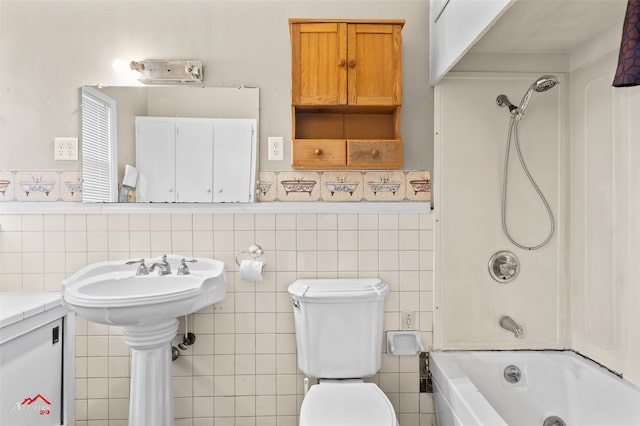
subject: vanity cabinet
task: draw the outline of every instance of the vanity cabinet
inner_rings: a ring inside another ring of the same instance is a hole
[[[292,140],[292,168],[344,169],[396,168],[402,166],[402,144],[399,133],[399,120],[402,94],[401,35],[404,20],[334,20],[290,19],[291,52]]]
[[[149,117],[136,117],[136,165],[139,175],[139,181],[137,191],[137,202],[252,202],[254,197],[256,134],[256,121],[252,119],[216,119]]]
[[[75,424],[75,387],[74,383],[75,339],[75,316],[62,306],[62,301],[59,292],[0,292],[0,425],[13,426],[70,426]]]

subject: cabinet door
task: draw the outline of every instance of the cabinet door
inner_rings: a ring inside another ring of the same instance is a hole
[[[175,142],[176,130],[175,119],[169,118],[143,117],[136,117],[136,165],[139,175],[139,179],[136,196],[138,202],[175,202]]]
[[[213,162],[213,121],[209,119],[176,119],[176,143],[175,152],[176,174],[176,202],[212,202]]]
[[[63,363],[62,354],[62,319],[58,319],[20,336],[0,346],[0,425],[13,426],[57,426],[61,424],[62,408],[62,367]],[[58,329],[59,341],[52,340],[54,328]]]
[[[346,36],[347,25],[343,23],[299,23],[291,25],[292,51],[292,101],[294,105],[343,105],[347,103],[347,66],[346,62],[347,54]]]
[[[401,77],[402,73],[401,62],[401,26],[393,24],[348,24],[348,104],[353,105],[401,105]]]
[[[257,144],[256,127],[256,120],[250,119],[214,119],[213,180],[214,193],[213,202],[254,202],[255,182],[255,163]]]

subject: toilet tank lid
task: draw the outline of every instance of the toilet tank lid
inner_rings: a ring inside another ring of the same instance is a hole
[[[290,295],[298,300],[307,302],[310,301],[321,303],[326,303],[364,301],[380,300],[385,298],[389,291],[389,287],[385,282],[378,278],[365,278],[363,279],[300,279],[291,284],[288,289]]]

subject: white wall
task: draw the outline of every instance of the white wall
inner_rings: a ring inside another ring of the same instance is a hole
[[[640,104],[640,88],[613,88],[611,84],[617,63],[618,52],[616,50],[575,70],[572,74],[571,211],[571,327],[572,347],[588,356],[621,373],[635,383],[640,383],[640,329],[636,326],[640,322],[638,278],[640,274],[640,219],[637,213],[640,208],[640,149],[638,145]]]
[[[496,96],[505,93],[516,105],[539,74],[453,73],[441,81],[435,92],[435,134],[436,161],[434,181],[438,185],[435,191],[436,235],[436,346],[449,349],[496,348],[559,348],[566,344],[564,328],[566,282],[564,266],[561,261],[565,246],[566,203],[565,172],[566,151],[565,100],[567,96],[567,85],[560,73],[561,85],[548,92],[535,94],[520,125],[520,144],[529,169],[547,198],[556,217],[557,231],[552,241],[542,249],[535,251],[522,251],[507,241],[501,229],[500,206],[504,155],[510,116],[507,109],[496,106]],[[508,198],[508,223],[512,236],[525,245],[534,245],[546,239],[549,225],[545,209],[523,174],[513,149],[511,153]],[[521,270],[516,280],[506,284],[497,283],[489,276],[488,263],[491,256],[501,250],[510,250],[516,254],[521,264]],[[525,339],[517,339],[498,325],[501,315],[508,315],[525,327]]]
[[[53,161],[53,138],[57,136],[79,136],[79,87],[83,85],[129,85],[133,82],[112,69],[114,59],[199,59],[205,66],[204,84],[208,86],[257,86],[260,90],[260,140],[265,141],[268,136],[282,136],[289,141],[291,132],[290,91],[290,49],[288,17],[406,19],[403,35],[403,105],[401,121],[405,169],[425,170],[432,168],[432,91],[429,87],[428,2],[421,0],[332,1],[230,0],[188,1],[123,1],[1,0],[0,5],[0,65],[0,169],[80,169],[80,163]],[[261,170],[289,170],[289,146],[285,143],[285,161],[267,162],[266,144],[262,144],[260,156]]]

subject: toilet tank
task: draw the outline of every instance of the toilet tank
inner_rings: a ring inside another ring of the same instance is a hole
[[[298,368],[309,377],[333,379],[348,378],[359,378],[373,375],[380,369],[383,331],[384,300],[389,291],[387,284],[379,279],[300,279],[290,285],[288,290],[292,299],[296,334]]]

